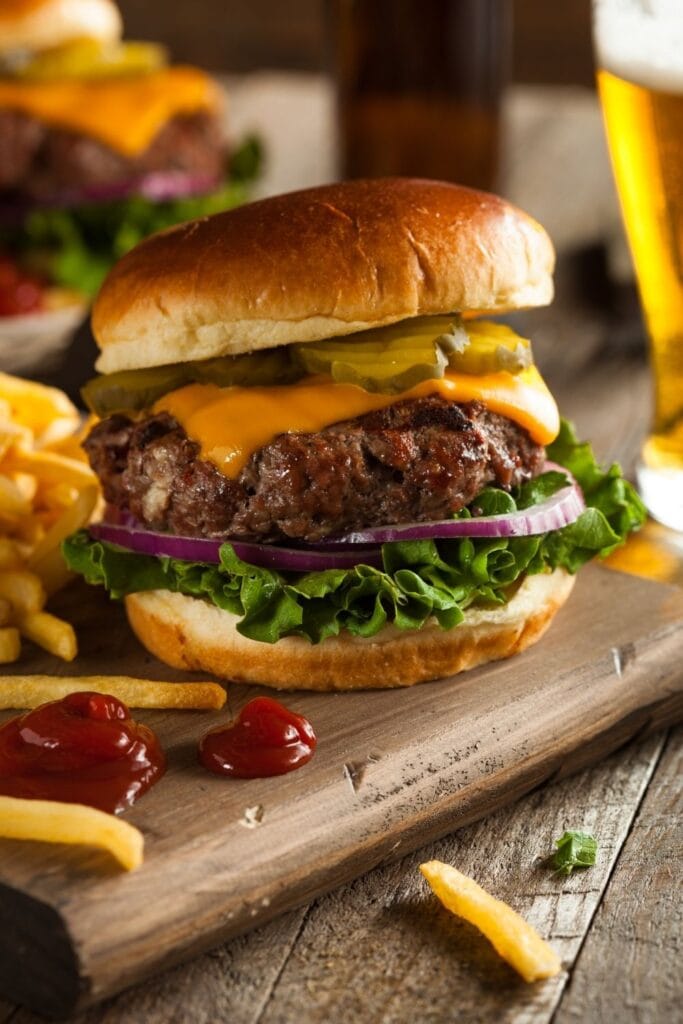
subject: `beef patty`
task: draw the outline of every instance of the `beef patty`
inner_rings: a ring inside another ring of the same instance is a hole
[[[0,110],[0,187],[14,190],[31,197],[48,199],[55,190],[68,189],[76,191],[94,186],[127,183],[151,172],[179,171],[212,179],[222,178],[224,158],[220,121],[217,115],[205,112],[176,116],[167,122],[145,150],[137,157],[126,157],[96,139],[47,124],[19,111]]]
[[[171,415],[160,413],[135,423],[119,414],[96,425],[84,444],[92,466],[102,482],[106,501],[127,512],[151,529],[195,536],[224,536],[261,541],[295,540],[313,542],[360,528],[383,524],[441,519],[469,504],[488,483],[507,489],[539,473],[546,454],[519,425],[475,402],[459,405],[436,396],[402,402],[352,420],[337,423],[317,433],[283,433],[254,453],[236,479],[228,479],[211,463],[200,458],[200,449]]]

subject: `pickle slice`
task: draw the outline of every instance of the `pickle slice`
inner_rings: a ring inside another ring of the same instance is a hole
[[[273,349],[254,353],[127,371],[123,371],[95,378],[87,383],[81,392],[85,405],[101,418],[116,413],[142,411],[152,406],[156,400],[171,391],[191,383],[213,383],[221,387],[236,386],[253,386],[289,383],[303,375],[301,369],[292,362],[286,349]]]
[[[470,342],[458,316],[453,315],[415,318],[384,327],[373,329],[351,336],[293,346],[294,357],[308,373],[330,375],[335,382],[355,384],[370,392],[397,393],[408,390],[425,380],[442,378],[449,363],[449,358],[465,351]]]
[[[456,372],[478,375],[506,371],[515,375],[533,364],[533,355],[530,341],[518,335],[508,326],[490,321],[469,321],[465,327],[471,343],[462,351],[449,356],[449,367]]]
[[[221,387],[236,386],[265,386],[290,383],[302,377],[302,371],[292,360],[286,348],[276,348],[229,357],[221,357],[185,364],[192,382],[201,383],[212,383]]]
[[[81,389],[81,395],[88,409],[102,418],[117,413],[137,411],[150,407],[161,395],[178,388],[189,382],[183,364],[177,364],[140,370],[122,371],[92,379]]]
[[[265,386],[291,383],[305,374],[325,374],[338,383],[352,383],[370,392],[394,394],[408,390],[425,380],[443,378],[447,368],[470,374],[484,374],[505,370],[516,374],[533,363],[530,341],[519,336],[507,326],[487,321],[468,322],[465,328],[457,315],[417,318],[350,336],[239,355],[116,373],[96,378],[84,385],[82,396],[88,408],[101,417],[120,412],[133,412],[147,409],[164,394],[191,383],[212,383],[221,387],[238,386]]]
[[[134,41],[105,43],[92,39],[80,39],[60,47],[45,51],[34,56],[17,71],[19,77],[29,80],[42,80],[72,78],[94,78],[145,73],[156,70],[167,63],[167,53],[160,44]]]

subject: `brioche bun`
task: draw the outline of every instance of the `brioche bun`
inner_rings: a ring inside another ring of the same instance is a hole
[[[552,297],[553,247],[543,228],[526,214],[496,196],[447,183],[401,178],[345,182],[274,197],[167,230],[138,245],[112,269],[94,305],[92,324],[101,352],[96,367],[104,373],[228,355],[349,334],[418,315],[469,311],[496,312],[548,304]]]
[[[461,624],[446,632],[433,621],[418,631],[403,632],[391,625],[370,639],[356,638],[345,632],[314,647],[304,638],[287,637],[270,646],[244,637],[235,630],[238,617],[200,599],[163,590],[137,593],[124,598],[130,625],[145,647],[161,660],[178,669],[203,671],[233,681],[263,684],[277,689],[342,690],[396,688],[455,674],[478,665],[518,654],[541,637],[573,588],[574,577],[559,569],[551,574],[528,576],[507,605],[471,608]]]
[[[77,39],[90,38],[107,42],[120,38],[122,31],[121,15],[112,0],[3,0],[0,10],[0,53],[22,50],[37,51],[56,47]]]
[[[102,352],[96,368],[105,373],[229,355],[345,335],[420,315],[501,311],[544,304],[552,299],[553,248],[544,230],[527,215],[496,196],[451,184],[413,179],[379,179],[341,183],[279,196],[170,229],[143,242],[116,265],[103,286],[93,310],[93,330]],[[223,678],[286,689],[339,690],[409,686],[519,653],[540,637],[570,593],[574,578],[559,571],[523,578],[506,605],[470,607],[462,624],[444,632],[433,619],[417,631],[401,631],[392,624],[371,638],[357,638],[346,631],[315,646],[302,637],[286,637],[271,645],[248,639],[237,631],[239,617],[199,598],[164,590],[135,593],[124,598],[132,629],[149,651],[173,667],[209,672]]]

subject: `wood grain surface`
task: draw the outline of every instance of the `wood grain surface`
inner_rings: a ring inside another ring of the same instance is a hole
[[[666,742],[655,774],[626,840],[619,862],[619,871],[611,880],[577,964],[572,986],[557,1018],[557,1024],[571,1024],[578,1021],[604,1020],[612,1016],[627,1024],[650,1020],[675,1021],[681,1018],[681,971],[683,939],[683,910],[679,897],[683,887],[683,830],[682,826],[683,733],[679,728]],[[653,971],[653,957],[658,963]]]
[[[635,742],[592,769],[535,792],[509,807],[390,865],[384,865],[346,887],[288,914],[204,956],[71,1019],[72,1024],[213,1024],[219,1020],[239,1024],[282,1024],[299,1018],[303,1006],[310,1024],[343,1021],[349,1024],[460,1021],[505,1024],[550,1022],[565,992],[571,999],[585,966],[590,971],[584,991],[592,992],[597,981],[602,1002],[622,1006],[629,964],[617,961],[603,966],[585,953],[573,967],[604,893],[613,880],[622,847],[636,831],[632,826],[660,759],[665,739],[661,735]],[[474,930],[452,918],[434,902],[416,869],[419,862],[436,857],[455,864],[527,914],[561,954],[564,970],[561,976],[536,986],[525,986]],[[601,840],[596,867],[567,878],[556,876],[546,863],[554,840],[564,828],[589,827]],[[1,1024],[38,1024],[39,1018],[26,1010],[1,1013]],[[659,885],[648,909],[659,903],[671,909],[673,889]],[[624,1009],[624,1021],[657,1020],[657,1016],[637,1015],[633,1003]],[[582,1020],[599,1021],[607,1017],[588,1014]],[[667,972],[674,988],[675,976],[668,961]],[[658,1019],[674,1022],[676,1014]],[[683,739],[682,729],[673,738]]]
[[[376,865],[494,811],[552,777],[566,774],[601,758],[633,737],[683,715],[679,660],[683,639],[683,593],[592,566],[581,574],[572,598],[552,627],[551,637],[520,656],[455,677],[397,692],[292,695],[288,703],[313,721],[320,740],[315,760],[305,769],[277,779],[236,781],[207,776],[196,762],[197,737],[252,696],[253,688],[231,686],[228,713],[139,712],[157,731],[170,759],[168,775],[126,816],[146,834],[144,867],[126,876],[114,870],[102,853],[0,841],[0,991],[43,1012],[69,1013],[337,886]],[[119,608],[78,582],[62,595],[63,610],[82,638],[77,670],[85,675],[106,662],[108,672],[136,675],[151,661],[131,637]],[[44,671],[51,659],[38,654],[22,671]],[[257,827],[249,827],[248,808],[259,808]]]
[[[628,744],[595,767],[551,785],[541,785],[515,803],[393,864],[382,863],[362,877],[166,973],[70,1018],[70,1024],[215,1024],[293,1023],[305,1020],[368,1024],[459,1021],[486,1024],[542,1024],[610,1020],[656,1024],[677,1021],[683,1001],[680,964],[681,759],[683,728]],[[532,337],[538,361],[563,410],[593,442],[601,459],[620,459],[630,473],[649,417],[649,379],[635,295],[608,275],[607,250],[621,233],[595,98],[576,90],[526,90],[510,93],[505,153],[508,168],[506,194],[543,220],[561,249],[553,306],[518,316],[518,325]],[[329,178],[332,104],[328,84],[317,79],[262,75],[235,80],[230,115],[237,133],[256,127],[269,142],[265,190],[276,191]],[[451,862],[530,916],[562,954],[565,974],[533,987],[522,986],[475,933],[443,916],[416,875],[417,863],[435,857]],[[652,523],[611,561],[628,571],[683,585],[683,539]],[[566,879],[556,878],[542,863],[563,828],[590,828],[601,846],[596,867]],[[0,1000],[0,1023],[37,1024],[39,1017]],[[63,384],[85,371],[80,349],[59,378]],[[164,670],[141,661],[141,671]],[[544,643],[553,651],[553,632]]]

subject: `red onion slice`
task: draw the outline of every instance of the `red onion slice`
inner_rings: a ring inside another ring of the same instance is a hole
[[[273,544],[261,544],[225,538],[198,538],[148,531],[131,522],[129,516],[119,514],[120,523],[103,523],[92,525],[89,530],[93,537],[142,554],[170,557],[185,561],[218,564],[220,547],[224,543],[230,543],[239,558],[252,565],[276,570],[306,573],[330,569],[348,569],[360,564],[382,569],[381,544],[386,543],[427,539],[516,537],[543,534],[569,525],[577,519],[585,509],[582,492],[574,480],[541,504],[512,514],[464,519],[450,519],[434,522],[388,525],[351,532],[343,537],[311,547],[285,547]],[[563,468],[550,463],[543,468],[558,470],[569,476]]]
[[[67,187],[33,196],[25,194],[8,202],[0,203],[0,223],[6,226],[13,226],[20,223],[33,209],[50,208],[64,208],[123,200],[135,196],[140,196],[154,202],[161,202],[200,195],[208,195],[218,190],[223,180],[217,176],[177,170],[150,171],[139,177],[120,181],[96,183],[80,187]]]
[[[575,482],[558,491],[542,503],[514,513],[502,515],[475,517],[468,519],[449,519],[436,522],[420,522],[382,526],[353,531],[330,543],[344,548],[352,544],[379,544],[413,540],[463,538],[495,538],[537,535],[557,530],[574,522],[585,509],[585,503],[580,489]]]
[[[194,538],[153,532],[127,526],[100,523],[89,526],[89,532],[95,538],[142,554],[170,557],[189,562],[220,563],[219,552],[222,543],[230,543],[238,557],[251,565],[277,570],[303,573],[329,569],[347,569],[359,564],[369,565],[376,568],[382,568],[381,548],[376,546],[360,551],[357,546],[337,551],[326,551],[304,548],[288,548],[279,546],[244,542],[227,538],[222,539]]]

